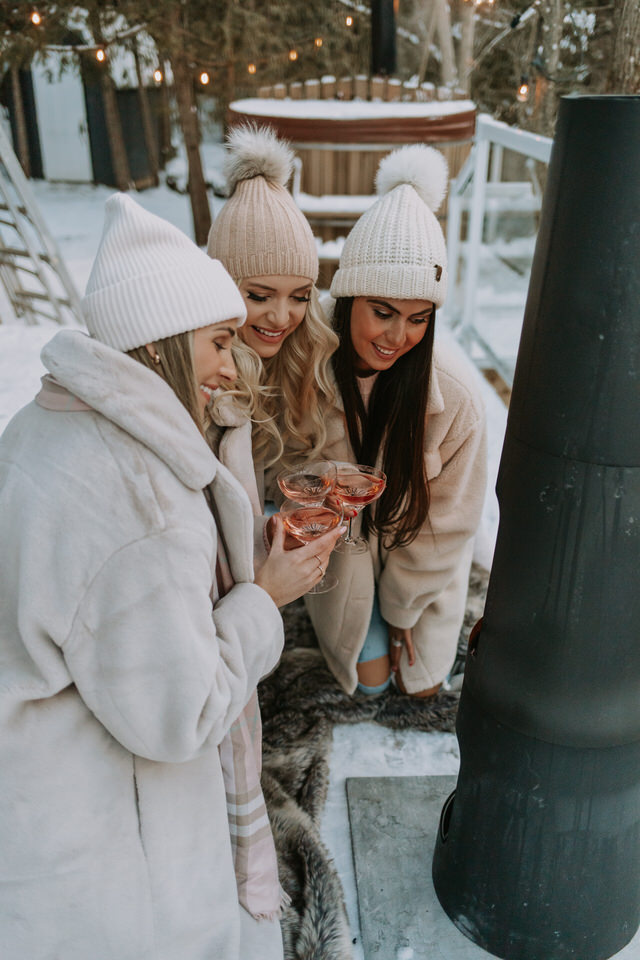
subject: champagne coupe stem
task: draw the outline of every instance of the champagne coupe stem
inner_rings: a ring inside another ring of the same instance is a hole
[[[352,533],[352,522],[353,518],[351,515],[348,519],[348,525],[347,534],[344,540],[345,543],[349,543],[353,542]]]

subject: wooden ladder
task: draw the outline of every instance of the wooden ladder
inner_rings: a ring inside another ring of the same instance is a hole
[[[83,322],[80,299],[63,261],[40,213],[35,196],[14,152],[8,137],[0,121],[0,279],[6,291],[8,302],[16,318],[32,325],[45,321],[53,321],[62,325],[76,325]],[[0,322],[4,320],[2,303],[0,300]]]

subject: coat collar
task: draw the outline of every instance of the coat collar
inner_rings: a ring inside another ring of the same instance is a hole
[[[217,425],[223,427],[241,427],[250,422],[248,415],[238,406],[232,393],[219,389],[208,409],[212,420]]]
[[[438,349],[437,343],[434,343],[427,398],[426,412],[427,416],[442,413],[445,408],[444,401],[440,386],[436,362]]]
[[[218,463],[190,416],[171,389],[160,377],[130,357],[78,331],[66,330],[58,333],[43,349],[41,355],[42,362],[59,384],[94,410],[98,412],[148,448],[162,460],[187,487],[199,491],[214,479]]]

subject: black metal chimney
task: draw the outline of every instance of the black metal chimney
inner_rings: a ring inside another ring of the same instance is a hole
[[[469,649],[457,725],[462,762],[456,791],[443,810],[433,863],[435,890],[448,916],[468,937],[493,954],[511,960],[601,960],[619,951],[633,936],[640,921],[640,96],[567,97],[561,103],[531,278],[497,490],[501,517],[482,630]]]
[[[396,32],[394,6],[394,0],[372,0],[371,7],[371,33],[372,75],[382,75],[391,76],[396,72]]]

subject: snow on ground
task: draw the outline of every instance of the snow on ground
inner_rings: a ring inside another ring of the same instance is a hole
[[[47,325],[28,327],[18,324],[8,325],[0,324],[0,434],[4,430],[9,420],[16,412],[33,399],[40,386],[40,378],[45,372],[39,360],[39,354],[44,344],[61,328],[52,323]]]
[[[355,883],[352,864],[344,782],[347,775],[390,776],[457,773],[458,763],[457,741],[453,734],[426,734],[414,731],[396,732],[370,724],[338,725],[335,729],[329,793],[322,825],[322,835],[336,861],[342,881],[356,944],[355,960],[362,959]],[[41,211],[79,290],[83,292],[102,231],[104,202],[112,191],[104,187],[78,186],[35,182],[34,189]],[[0,434],[12,415],[36,394],[43,371],[39,358],[41,347],[59,329],[54,325],[43,327],[27,327],[16,322],[0,324]],[[488,420],[490,480],[483,518],[476,545],[476,558],[489,566],[498,522],[498,507],[493,492],[506,421],[506,409],[482,376],[478,375],[487,408]],[[191,236],[191,217],[188,198],[162,186],[136,195],[135,199],[146,209],[168,219]],[[518,330],[512,330],[522,316],[526,281],[512,286],[512,270],[483,271],[489,285],[484,284],[479,293],[480,299],[501,298],[512,308],[509,335],[517,341]],[[216,208],[224,201],[214,200]]]
[[[459,767],[459,753],[457,740],[454,734],[391,730],[372,723],[362,723],[354,725],[338,725],[334,728],[329,789],[322,822],[322,837],[332,855],[344,889],[347,912],[354,941],[353,960],[365,960],[362,948],[355,876],[352,855],[345,782],[348,777],[371,777],[456,775]]]
[[[63,258],[79,291],[83,294],[102,231],[104,216],[104,202],[114,193],[113,188],[83,184],[54,184],[43,181],[31,181],[32,185],[49,231],[58,245]],[[192,237],[192,222],[188,196],[160,187],[133,193],[134,199],[147,210],[168,220]],[[223,202],[216,199],[213,205],[215,213]],[[176,171],[181,168],[176,161]]]

